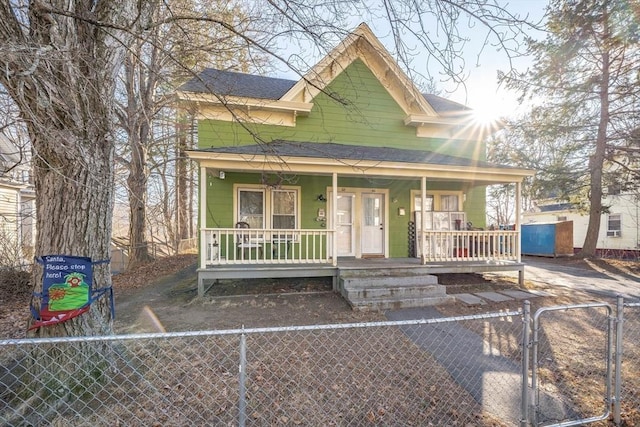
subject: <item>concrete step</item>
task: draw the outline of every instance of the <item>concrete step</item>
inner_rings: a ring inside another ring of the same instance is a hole
[[[348,285],[341,286],[343,296],[350,300],[369,299],[403,298],[424,297],[438,297],[446,294],[446,287],[439,285],[421,285],[396,285],[388,286],[366,287],[361,286],[357,287],[352,287]]]
[[[355,310],[382,310],[413,307],[429,306],[453,301],[453,297],[446,295],[446,287],[438,284],[436,276],[423,274],[419,275],[411,274],[407,275],[397,274],[392,275],[387,270],[385,274],[353,274],[353,271],[339,277],[339,291]]]
[[[340,278],[345,287],[354,288],[368,288],[391,287],[405,287],[431,285],[438,285],[438,280],[437,276],[431,275],[407,275],[385,276],[347,276],[341,275]]]
[[[387,268],[369,268],[365,269],[359,268],[340,268],[340,277],[388,277],[411,276],[428,276],[432,267],[397,267],[391,268],[385,267]]]

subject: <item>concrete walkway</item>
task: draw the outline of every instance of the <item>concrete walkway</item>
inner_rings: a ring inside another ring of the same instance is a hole
[[[508,421],[517,422],[520,416],[521,370],[520,365],[494,351],[488,351],[484,341],[479,335],[469,330],[456,321],[427,325],[403,326],[402,331],[417,345],[431,354],[449,373],[456,382],[463,388],[481,405],[484,410]],[[414,319],[444,318],[433,306],[423,308],[411,308],[387,312],[387,318],[394,321]]]
[[[521,417],[522,368],[518,362],[502,355],[499,351],[484,340],[482,336],[468,329],[459,322],[452,321],[433,324],[402,326],[402,330],[413,342],[432,356],[448,371],[452,378],[478,402],[484,411],[512,425],[517,425]],[[552,414],[558,420],[576,413],[561,397],[542,389],[540,396],[541,406],[545,408],[545,414]],[[444,318],[434,307],[424,307],[388,311],[385,316],[391,321]]]
[[[504,420],[517,422],[520,416],[521,376],[521,366],[511,359],[501,355],[496,349],[487,349],[487,343],[481,336],[465,327],[459,322],[453,321],[431,325],[406,326],[401,329],[415,343],[433,356],[450,374],[455,381],[461,386],[488,412]],[[544,284],[552,293],[554,287],[562,287],[591,293],[609,298],[621,295],[634,300],[640,298],[640,278],[632,276],[588,269],[547,261],[543,258],[525,258],[525,280]],[[482,304],[484,300],[497,301],[526,298],[527,294],[519,290],[481,293],[455,295],[460,302],[471,305]],[[388,311],[385,316],[390,320],[402,320],[444,318],[435,307],[426,307]],[[546,414],[552,413],[559,419],[575,414],[574,410],[564,402],[561,396],[557,396],[550,392],[542,391],[540,398]],[[517,273],[504,272],[498,274],[517,277]],[[531,297],[541,295],[532,290]]]
[[[470,293],[449,294],[458,302],[460,302],[468,306],[479,306],[484,305],[490,302],[501,302],[517,300],[528,300],[542,296],[552,296],[553,294],[548,292],[536,290],[530,290],[526,291],[514,289],[508,289],[506,290],[500,290],[499,292],[489,291]]]
[[[539,283],[552,287],[557,286],[591,293],[609,298],[621,295],[627,298],[640,299],[640,277],[623,274],[617,274],[602,270],[587,269],[575,266],[565,265],[557,261],[551,261],[542,257],[526,257],[522,260],[525,264],[525,280]],[[518,277],[516,273],[505,272],[499,275]]]

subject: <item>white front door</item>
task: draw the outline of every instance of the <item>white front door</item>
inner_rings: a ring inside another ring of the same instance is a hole
[[[384,199],[384,195],[379,193],[362,193],[361,203],[362,207],[361,228],[361,250],[362,256],[384,256]]]

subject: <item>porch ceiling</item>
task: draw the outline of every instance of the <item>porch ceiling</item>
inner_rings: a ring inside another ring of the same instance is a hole
[[[275,141],[271,143],[229,147],[219,147],[187,151],[189,157],[199,162],[202,167],[212,168],[230,171],[279,172],[325,175],[335,173],[342,176],[390,177],[412,179],[426,177],[432,180],[440,180],[473,182],[478,185],[488,184],[520,182],[527,176],[532,176],[535,172],[531,170],[517,168],[427,151],[405,150],[395,148],[358,146],[329,143]]]

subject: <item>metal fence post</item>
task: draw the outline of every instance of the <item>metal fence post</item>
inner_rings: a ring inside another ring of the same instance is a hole
[[[238,424],[240,427],[244,427],[246,424],[246,335],[242,332],[240,339],[240,353],[239,376],[239,411]]]
[[[624,305],[624,301],[622,296],[617,296],[616,315],[616,327],[615,370],[614,405],[613,409],[614,413],[614,422],[616,426],[621,426],[621,385],[622,379],[621,379],[623,347],[623,325],[624,317],[623,313]]]
[[[522,350],[522,379],[521,414],[520,427],[527,427],[529,424],[529,385],[528,381],[529,365],[529,356],[530,342],[529,342],[531,322],[530,309],[530,303],[527,299],[523,305],[523,327]]]

